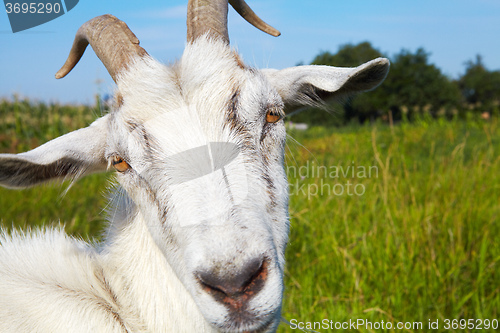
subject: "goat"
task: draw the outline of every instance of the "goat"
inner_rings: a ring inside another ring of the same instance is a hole
[[[61,78],[71,71],[90,44],[117,85],[113,110],[86,127],[64,135],[28,152],[17,154],[0,154],[0,185],[11,188],[23,188],[54,180],[80,177],[114,168],[119,185],[106,239],[101,244],[92,245],[68,236],[60,229],[50,228],[24,233],[19,231],[3,232],[0,237],[0,332],[275,332],[280,321],[286,246],[289,228],[287,180],[284,167],[285,132],[284,111],[300,105],[321,103],[325,100],[375,88],[384,80],[389,68],[388,59],[379,58],[355,68],[339,68],[323,66],[300,66],[279,70],[249,68],[230,47],[227,28],[228,0],[189,0],[187,43],[182,57],[172,66],[161,65],[147,53],[125,23],[110,15],[99,16],[82,25],[78,31],[66,62],[55,76]],[[280,33],[259,19],[243,0],[229,0],[230,4],[250,23],[276,37]]]

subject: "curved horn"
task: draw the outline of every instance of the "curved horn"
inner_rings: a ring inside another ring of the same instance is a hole
[[[244,19],[255,27],[266,33],[275,37],[280,36],[281,33],[276,29],[266,23],[257,16],[250,7],[246,4],[244,0],[229,0],[229,2],[233,8],[237,11],[239,15],[243,17]]]
[[[192,42],[200,36],[206,33],[212,34],[217,37],[221,38],[229,45],[229,39],[227,25],[228,0],[216,0],[211,1],[203,0],[190,0],[188,6],[187,29],[188,27],[187,38],[188,42]],[[259,18],[243,0],[229,0],[232,7],[247,21],[259,29],[273,36],[279,36],[280,32],[267,24]]]
[[[77,32],[75,38],[71,51],[65,63],[62,67],[56,74],[56,78],[59,79],[67,75],[75,66],[82,56],[87,46],[90,44],[96,54],[102,62],[115,82],[117,81],[117,74],[127,67],[134,57],[147,55],[147,53],[143,48],[139,46],[139,41],[125,23],[112,15],[106,14],[92,19],[82,25]]]

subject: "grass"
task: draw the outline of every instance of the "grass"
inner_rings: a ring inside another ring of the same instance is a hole
[[[363,319],[376,323],[422,322],[423,329],[408,328],[400,331],[428,331],[429,320],[440,324],[433,332],[475,332],[479,329],[445,328],[445,319],[500,319],[500,244],[498,240],[500,211],[500,130],[497,118],[487,122],[472,119],[451,121],[423,119],[413,123],[402,123],[392,128],[380,123],[372,125],[352,125],[342,128],[313,128],[305,132],[291,132],[287,151],[287,169],[291,186],[290,210],[291,228],[289,245],[287,249],[286,288],[282,316],[292,322],[319,322],[326,319],[336,322]],[[2,226],[6,228],[31,226],[63,222],[68,233],[85,237],[99,237],[104,227],[105,191],[110,175],[88,176],[79,181],[63,196],[65,185],[45,186],[22,191],[0,189],[0,214]],[[0,102],[0,152],[19,152],[33,147],[69,131],[89,124],[98,112],[83,107],[47,106],[26,101],[5,102]],[[361,327],[346,331],[383,332],[391,330]],[[285,324],[281,324],[279,332],[293,331]],[[314,331],[325,332],[330,330],[316,327]]]
[[[326,318],[340,322],[363,319],[373,322],[422,322],[425,332],[429,320],[440,320],[439,331],[476,331],[464,329],[444,330],[444,319],[498,319],[500,308],[500,244],[498,240],[500,211],[500,132],[497,119],[487,123],[472,121],[421,121],[414,124],[403,123],[393,128],[380,124],[373,126],[352,126],[335,130],[316,128],[305,134],[296,133],[295,137],[307,148],[297,148],[292,162],[298,165],[308,165],[309,175],[320,166],[357,167],[376,167],[379,172],[365,177],[363,173],[335,178],[323,174],[315,177],[291,177],[290,182],[311,186],[313,192],[322,186],[325,192],[336,184],[360,184],[366,189],[362,195],[318,193],[314,196],[292,195],[290,203],[291,229],[286,277],[287,285],[283,317],[303,322],[316,322]],[[359,332],[370,332],[366,327],[360,327]]]

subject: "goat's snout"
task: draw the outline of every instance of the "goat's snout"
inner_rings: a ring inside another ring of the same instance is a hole
[[[203,271],[197,273],[198,279],[204,290],[209,294],[217,301],[229,307],[230,310],[239,310],[245,308],[251,298],[259,292],[263,288],[268,275],[268,264],[266,259],[259,258],[248,261],[237,273],[223,272],[223,269],[216,272],[212,271]]]

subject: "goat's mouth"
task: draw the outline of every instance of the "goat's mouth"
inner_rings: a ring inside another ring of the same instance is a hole
[[[274,327],[275,321],[275,317],[265,318],[258,318],[254,317],[250,319],[248,318],[241,318],[241,317],[236,320],[234,319],[225,325],[217,325],[216,327],[223,332],[232,333],[236,332],[247,333],[262,333],[274,331],[270,328]],[[246,320],[243,322],[240,320]]]
[[[275,326],[277,316],[270,314],[263,316],[257,316],[248,311],[238,311],[236,312],[230,313],[225,321],[221,323],[212,323],[212,325],[222,332],[233,333],[237,332],[244,333],[257,333],[272,332],[271,328]]]

